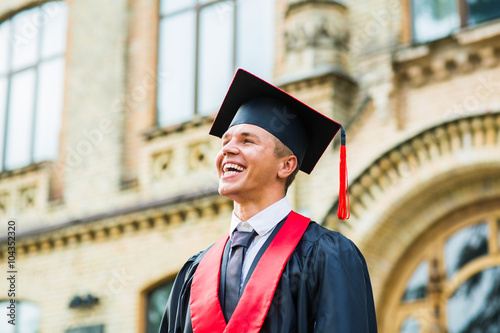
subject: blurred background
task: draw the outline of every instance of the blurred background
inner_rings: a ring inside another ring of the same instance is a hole
[[[300,173],[287,195],[295,210],[352,239],[364,254],[371,274],[380,332],[500,332],[500,0],[347,0],[343,1],[271,0],[127,0],[44,1],[8,0],[0,2],[0,217],[0,267],[5,274],[0,279],[0,333],[64,332],[69,333],[156,332],[176,273],[190,256],[209,246],[228,231],[233,202],[218,195],[214,158],[221,143],[207,133],[236,69],[241,67],[267,80],[344,125],[347,135],[351,217],[347,222],[337,220],[339,140],[334,141],[310,176]],[[16,222],[16,326],[7,323],[9,297],[7,229],[9,219]]]

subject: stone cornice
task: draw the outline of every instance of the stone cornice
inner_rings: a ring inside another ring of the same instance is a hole
[[[363,218],[356,212],[369,210],[371,205],[386,192],[390,191],[393,184],[398,184],[404,179],[409,177],[429,160],[436,159],[445,154],[461,150],[466,144],[475,147],[488,146],[500,148],[500,112],[492,114],[483,114],[455,120],[432,127],[404,141],[382,155],[373,162],[350,183],[350,201],[353,218],[358,219]],[[335,213],[338,206],[338,199],[327,215],[324,224],[337,226]]]
[[[128,234],[153,229],[159,229],[206,217],[212,217],[225,212],[230,212],[232,208],[232,201],[219,195],[216,189],[206,189],[206,190],[142,204],[66,222],[56,226],[49,226],[44,228],[16,234],[16,240],[17,252],[21,254],[28,253],[34,253],[63,247],[86,241],[100,241],[118,237],[123,234]],[[7,253],[5,248],[7,240],[4,236],[0,241],[1,255]]]
[[[345,9],[347,9],[347,7],[344,1],[328,0],[290,0],[289,3],[288,7],[285,13],[285,17],[289,15],[292,11],[299,10],[305,5],[318,4],[334,5],[339,6]]]
[[[339,67],[335,66],[321,66],[305,73],[288,75],[284,75],[276,80],[275,83],[278,87],[284,88],[288,86],[304,82],[314,81],[326,77],[330,76],[337,77],[357,86],[357,81],[353,78],[346,72]]]
[[[411,86],[420,86],[432,82],[444,80],[462,73],[467,73],[480,68],[489,68],[498,66],[500,58],[500,20],[493,21],[471,27],[464,28],[447,37],[420,45],[414,45],[398,48],[393,53],[393,65],[396,76],[400,82],[407,83]]]
[[[202,116],[196,115],[189,121],[169,126],[164,127],[156,126],[149,129],[143,133],[145,140],[150,140],[167,135],[173,133],[183,132],[192,128],[195,128],[211,124],[215,117],[215,113],[214,115]]]
[[[496,19],[498,20],[491,21],[471,27],[467,27],[460,30],[453,34],[453,36],[460,44],[465,45],[484,41],[488,39],[497,38],[500,34],[500,20]]]
[[[46,169],[50,169],[53,165],[53,162],[47,161],[41,161],[43,162],[33,163],[24,167],[11,170],[5,170],[1,172],[0,173],[0,180],[7,178],[12,178],[14,177],[23,175],[28,173]]]

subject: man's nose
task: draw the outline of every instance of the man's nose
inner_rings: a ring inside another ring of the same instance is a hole
[[[231,140],[225,144],[222,148],[222,151],[223,155],[232,154],[236,154],[240,151],[239,150],[236,144],[233,140]]]

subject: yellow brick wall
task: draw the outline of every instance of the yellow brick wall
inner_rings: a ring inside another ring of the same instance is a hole
[[[53,229],[24,236],[18,239],[19,299],[35,301],[42,309],[42,332],[63,332],[66,328],[104,323],[106,332],[141,332],[144,319],[144,293],[153,285],[175,275],[187,258],[210,245],[227,231],[232,206],[215,194],[217,180],[214,168],[214,157],[219,148],[219,140],[208,136],[212,117],[165,129],[155,128],[156,81],[162,78],[156,73],[158,28],[158,2],[154,0],[73,1],[67,1],[69,10],[64,119],[59,161],[0,178],[0,200],[8,194],[7,214],[16,220],[21,234],[41,227]],[[414,48],[408,45],[408,16],[404,1],[349,1],[347,5],[310,3],[287,12],[290,1],[276,0],[276,42],[274,75],[276,83],[293,95],[347,126],[347,155],[353,214],[349,223],[338,222],[333,211],[338,195],[339,145],[331,145],[310,176],[299,174],[288,195],[293,207],[321,223],[326,219],[358,244],[365,255],[372,275],[377,306],[381,308],[395,266],[417,238],[447,214],[481,200],[498,200],[500,184],[495,179],[499,169],[500,141],[498,115],[493,119],[494,131],[486,130],[486,121],[466,121],[467,126],[483,126],[463,136],[463,125],[458,125],[457,146],[442,154],[435,153],[444,144],[437,138],[426,144],[419,136],[447,129],[456,120],[500,111],[500,72],[498,64],[499,37],[477,29],[479,37],[464,32],[437,45]],[[324,53],[308,47],[291,58],[286,52],[284,34],[309,21],[314,24],[323,14],[328,19],[334,18],[348,24],[350,47],[345,63],[332,56],[329,64]],[[87,293],[99,296],[100,304],[91,310],[68,309],[71,297]],[[62,201],[50,201],[50,172],[56,167],[62,186]],[[403,144],[424,146],[402,162],[391,161],[391,153],[399,153]],[[34,3],[29,1],[1,1],[0,17]],[[28,185],[34,187],[34,204],[24,208],[20,191]],[[298,56],[312,56],[319,61],[302,62],[300,67],[291,66]],[[470,63],[470,55],[481,55],[481,64]],[[91,145],[90,154],[77,153],[85,145]],[[7,290],[6,279],[0,281],[0,290]],[[449,70],[444,64],[452,62],[457,70]],[[485,179],[492,185],[486,191],[482,186]],[[4,255],[0,260],[0,267],[7,265]],[[472,146],[462,145],[468,136]],[[325,72],[325,64],[333,66]]]

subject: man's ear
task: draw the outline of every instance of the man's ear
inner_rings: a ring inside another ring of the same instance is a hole
[[[281,160],[280,167],[278,171],[278,177],[284,179],[288,178],[294,171],[298,166],[298,162],[296,156],[294,155],[288,155],[290,156],[283,157]]]

